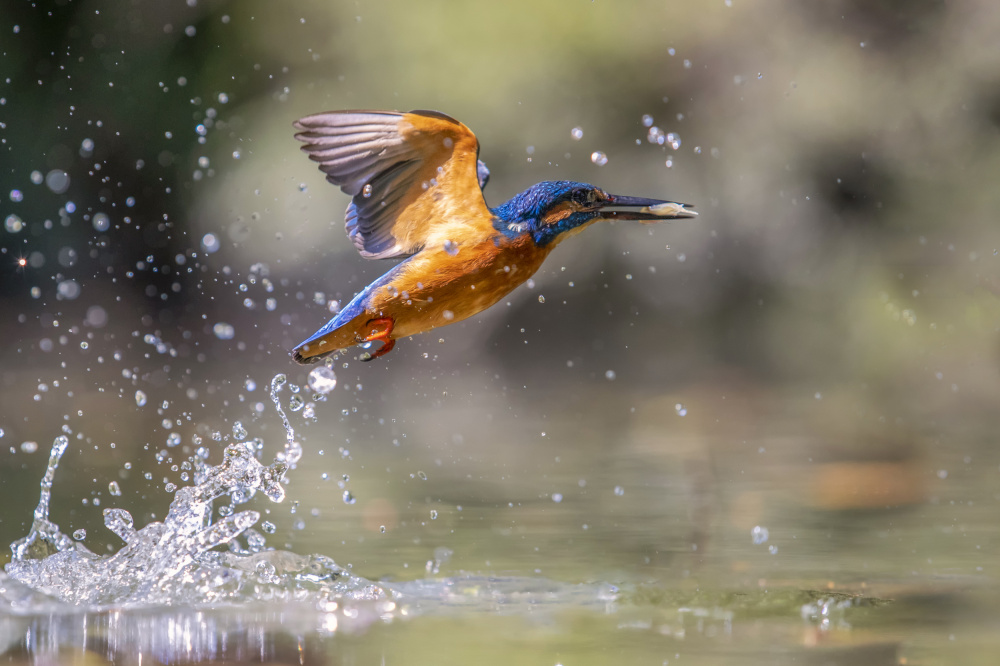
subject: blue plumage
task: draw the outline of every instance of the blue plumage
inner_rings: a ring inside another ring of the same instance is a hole
[[[351,321],[370,307],[373,294],[379,289],[391,284],[392,280],[399,274],[403,267],[409,260],[409,258],[394,267],[360,292],[330,320],[321,328],[308,338],[302,342],[298,346],[308,345],[320,339]]]
[[[599,188],[589,184],[572,181],[543,181],[532,186],[491,210],[496,219],[494,225],[500,231],[511,238],[530,233],[538,246],[544,247],[560,234],[594,219],[594,213],[582,211],[573,213],[553,224],[546,224],[542,222],[544,214],[558,204],[575,198],[583,198],[593,192],[600,192]]]

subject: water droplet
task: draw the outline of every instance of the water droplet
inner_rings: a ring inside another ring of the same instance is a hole
[[[373,189],[371,184],[365,184],[362,191],[362,196],[365,198],[370,198],[372,195]]]
[[[102,307],[98,305],[94,305],[87,308],[85,320],[88,325],[95,328],[100,328],[105,326],[108,318],[106,310]]]
[[[140,407],[145,406],[147,399],[145,392],[141,390],[137,390],[135,393],[135,398],[136,404]]]
[[[614,381],[616,378],[616,374],[614,370],[607,370],[605,374],[606,379],[610,381]]]
[[[293,395],[289,400],[289,409],[294,412],[301,410],[304,405],[304,402],[301,397],[297,395]]]
[[[752,540],[755,545],[760,545],[768,541],[769,535],[768,528],[760,526],[755,526],[751,531]]]
[[[545,303],[545,296],[540,294],[538,297],[538,302],[541,303]]]
[[[233,339],[235,335],[235,328],[230,324],[223,322],[218,322],[213,327],[213,332],[216,337],[221,340],[226,340]]]
[[[438,516],[438,511],[432,509],[430,512],[430,517],[432,520],[436,520]]]
[[[122,492],[117,481],[112,480],[109,483],[108,487],[110,495],[115,496],[121,496]]]
[[[57,296],[62,299],[69,300],[75,300],[80,294],[81,289],[78,283],[74,280],[64,280],[57,285]]]
[[[356,503],[356,499],[349,490],[344,490],[343,495],[343,501],[345,504],[352,505]]]
[[[10,213],[5,220],[5,229],[10,233],[19,233],[24,227],[22,219],[16,215]]]
[[[228,95],[225,93],[219,93],[218,96],[218,100],[220,104],[224,104],[228,103],[229,99]]]
[[[551,496],[552,501],[555,503],[560,503],[563,499],[563,495],[560,493],[553,493]]]
[[[81,541],[86,538],[87,534],[86,529],[78,529],[73,532],[73,538],[78,541]]]
[[[23,194],[20,190],[12,189],[9,194],[10,200],[15,203],[23,201]]]
[[[239,150],[236,150],[232,152],[232,157],[237,160],[241,158],[241,154]]]
[[[248,435],[246,430],[240,421],[236,421],[233,426],[232,430],[233,436],[236,441],[242,441],[246,439]]]
[[[321,365],[313,369],[309,374],[307,382],[311,391],[318,394],[325,395],[334,390],[337,384],[337,380],[336,375],[333,369],[324,365]]]
[[[613,490],[614,494],[617,496],[623,496],[625,493],[624,488],[621,486],[615,486]]]
[[[608,161],[606,154],[600,151],[594,151],[591,155],[591,161],[595,164],[599,166],[604,166]]]
[[[678,415],[683,417],[688,413],[687,409],[680,403],[675,403],[675,410]]]
[[[37,442],[33,441],[24,441],[20,446],[22,452],[30,454],[36,452],[38,448]]]
[[[380,533],[383,533],[383,535],[386,531],[386,529],[385,525],[380,525]]]
[[[576,126],[571,131],[571,135],[572,139],[578,141],[582,139],[584,134],[582,127]]]
[[[673,132],[670,132],[665,135],[665,139],[666,143],[670,145],[672,149],[677,150],[681,145],[681,139],[678,134]]]
[[[417,475],[421,480],[425,480],[426,481],[428,477],[427,477],[426,473],[422,471],[417,471]]]
[[[276,526],[272,522],[268,521],[261,522],[261,529],[266,533],[270,534],[274,534],[276,530]]]
[[[81,341],[79,346],[81,350],[85,350],[89,349],[89,343],[85,341]]]
[[[166,443],[168,447],[174,447],[178,446],[181,442],[181,435],[175,432],[171,432],[168,436]]]
[[[458,243],[451,240],[445,240],[443,247],[445,252],[452,256],[457,255],[459,250]]]
[[[454,318],[454,313],[450,310],[445,310],[442,312],[442,316],[445,320],[450,321]]]
[[[219,250],[221,245],[217,236],[212,233],[206,233],[201,240],[201,246],[204,251],[208,253],[213,253]]]

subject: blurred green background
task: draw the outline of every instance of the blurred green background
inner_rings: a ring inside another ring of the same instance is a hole
[[[96,553],[119,545],[100,518],[106,506],[129,508],[140,525],[166,513],[166,485],[203,437],[216,461],[237,420],[263,441],[268,460],[285,439],[265,388],[279,371],[303,387],[307,376],[285,353],[330,317],[330,301],[344,302],[392,264],[359,259],[342,230],[346,200],[298,150],[290,123],[302,115],[337,108],[437,109],[476,131],[493,176],[485,195],[493,206],[540,179],[592,181],[610,192],[689,201],[701,212],[697,221],[596,227],[560,246],[529,284],[479,317],[408,340],[376,363],[338,362],[338,390],[291,416],[307,454],[289,484],[289,503],[267,507],[274,546],[327,554],[366,577],[419,578],[443,547],[453,552],[439,570],[538,575],[560,580],[648,580],[680,588],[751,589],[780,584],[915,599],[944,594],[955,611],[922,623],[924,605],[890,632],[914,664],[961,652],[964,663],[988,663],[998,606],[964,597],[969,588],[995,590],[1000,542],[1000,452],[996,447],[1000,297],[1000,6],[979,1],[679,2],[95,2],[8,3],[0,19],[0,460],[0,542],[26,533],[51,440],[66,428],[75,438],[56,480],[53,517],[67,533],[82,527]]]

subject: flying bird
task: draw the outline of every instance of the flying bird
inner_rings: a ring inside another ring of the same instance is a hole
[[[290,352],[296,362],[308,365],[349,346],[378,341],[382,345],[364,360],[380,357],[392,350],[396,340],[460,321],[489,308],[534,274],[551,251],[563,240],[600,220],[635,220],[646,222],[697,216],[689,204],[610,194],[591,184],[569,181],[543,181],[494,208],[488,207],[482,194],[490,173],[478,158],[479,144],[474,134],[462,123],[439,112],[418,110],[405,113],[384,111],[334,111],[307,116],[294,123],[302,148],[332,183],[353,198],[346,211],[346,232],[361,256],[370,259],[405,258],[355,296],[331,320]]]

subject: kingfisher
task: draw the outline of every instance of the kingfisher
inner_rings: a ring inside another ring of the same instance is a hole
[[[376,352],[363,354],[364,361],[380,357],[392,350],[396,340],[462,320],[486,310],[532,276],[559,243],[597,221],[634,220],[644,223],[697,216],[691,205],[669,201],[611,194],[591,184],[569,181],[541,181],[493,209],[487,206],[483,193],[490,173],[479,157],[479,141],[466,125],[440,112],[421,110],[406,112],[350,110],[319,113],[294,122],[302,148],[326,175],[326,179],[353,198],[346,211],[346,233],[364,259],[405,258],[361,291],[327,323],[290,352],[295,362],[308,365],[355,344],[381,343]]]

